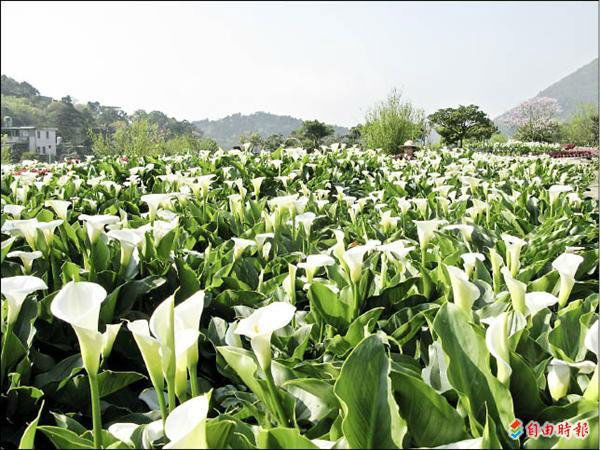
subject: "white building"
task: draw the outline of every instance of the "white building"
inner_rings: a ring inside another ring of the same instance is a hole
[[[18,144],[27,146],[28,151],[43,155],[49,155],[56,156],[57,138],[56,133],[58,128],[28,126],[24,127],[2,127],[2,134],[7,135],[7,144],[14,145]]]

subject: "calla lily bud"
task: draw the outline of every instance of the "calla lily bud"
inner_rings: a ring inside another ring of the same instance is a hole
[[[454,303],[458,305],[462,311],[466,313],[470,317],[472,317],[472,306],[475,301],[480,295],[479,288],[468,280],[466,273],[457,267],[447,266],[448,273],[450,278],[453,294]]]
[[[555,260],[553,261],[552,266],[560,275],[560,281],[559,304],[562,308],[566,304],[575,283],[575,275],[579,266],[583,262],[583,258],[579,255],[568,253],[564,253]]]
[[[519,312],[524,315],[527,314],[527,309],[525,303],[525,294],[527,286],[526,284],[514,278],[506,267],[503,267],[501,271],[510,294],[513,307],[514,310]]]
[[[164,382],[161,362],[160,343],[158,340],[151,336],[149,326],[147,320],[137,320],[127,323],[127,327],[131,332],[141,353],[151,381],[158,393],[161,396],[164,388]]]
[[[262,369],[266,371],[270,369],[271,363],[271,351],[270,342],[272,333],[277,330],[286,326],[293,319],[296,308],[288,302],[274,302],[253,312],[250,316],[239,321],[234,333],[246,336],[250,338],[252,348]]]
[[[110,324],[106,326],[106,330],[102,335],[102,356],[103,360],[108,358],[112,350],[113,345],[122,324],[120,323],[118,324]]]
[[[554,401],[557,401],[564,397],[568,392],[570,381],[570,366],[563,361],[557,359],[553,359],[548,366],[548,373],[547,378],[548,386],[551,396]]]
[[[288,276],[284,279],[283,283],[283,287],[291,303],[295,305],[296,298],[295,285],[296,277],[296,273],[297,269],[295,265],[288,264]]]

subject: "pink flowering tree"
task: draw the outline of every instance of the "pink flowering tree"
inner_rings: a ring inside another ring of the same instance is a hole
[[[510,111],[502,121],[515,130],[515,137],[520,140],[524,141],[545,142],[556,142],[559,138],[560,126],[558,120],[558,116],[561,111],[561,107],[556,99],[549,97],[535,97],[526,101]]]

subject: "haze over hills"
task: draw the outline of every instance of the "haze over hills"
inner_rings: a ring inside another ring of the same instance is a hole
[[[598,57],[589,63],[537,93],[534,97],[550,97],[556,99],[559,103],[562,109],[559,119],[565,121],[571,118],[577,111],[580,106],[584,104],[591,104],[598,105],[599,87],[599,82]],[[501,122],[514,108],[513,108],[494,119],[502,132],[509,132]]]
[[[192,122],[193,126],[200,131],[202,131],[203,135],[215,139],[219,144],[225,148],[240,144],[241,135],[256,132],[265,138],[273,134],[280,134],[286,137],[293,131],[302,126],[302,120],[288,115],[278,115],[265,112],[256,112],[245,116],[240,113],[230,115],[221,119],[213,120],[206,119]],[[343,127],[332,125],[335,131],[335,134],[340,136],[348,133],[348,129]]]

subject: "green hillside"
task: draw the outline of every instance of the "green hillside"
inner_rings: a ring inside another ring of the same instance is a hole
[[[203,133],[203,135],[214,139],[224,148],[233,146],[239,144],[241,135],[256,132],[264,138],[274,134],[280,134],[286,137],[293,131],[302,126],[303,121],[299,119],[289,116],[277,115],[264,112],[257,112],[249,115],[243,115],[239,113],[233,114],[221,119],[215,120],[208,120],[208,119],[192,122],[195,128]],[[333,126],[336,134],[340,136],[344,135],[348,133],[348,129],[337,126]]]

